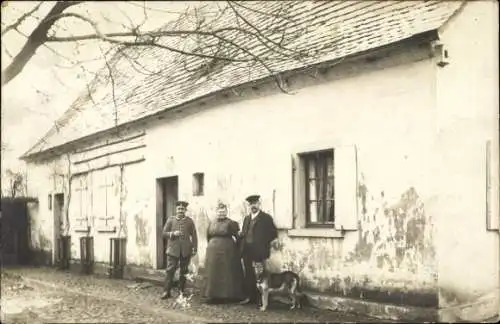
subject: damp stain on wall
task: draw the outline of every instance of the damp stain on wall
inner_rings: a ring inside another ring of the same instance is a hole
[[[399,199],[389,201],[385,192],[371,193],[363,182],[358,185],[358,198],[360,207],[359,228],[356,241],[351,250],[343,250],[342,239],[289,238],[285,235],[281,236],[275,264],[280,264],[280,269],[290,269],[300,274],[304,288],[340,296],[399,304],[425,307],[436,306],[438,302],[436,279],[435,253],[432,238],[432,218],[426,214],[424,205],[415,188],[411,187],[400,194]]]
[[[148,223],[147,219],[144,219],[137,214],[134,216],[135,224],[135,228],[136,236],[135,240],[137,245],[140,246],[147,246],[148,244],[148,236],[149,238],[147,227],[148,227]]]
[[[349,262],[367,262],[379,268],[393,272],[402,267],[412,273],[419,272],[419,267],[432,265],[435,258],[435,252],[432,240],[432,218],[426,215],[424,205],[419,197],[415,188],[411,187],[401,195],[399,201],[390,205],[385,199],[382,191],[378,202],[374,204],[370,215],[367,206],[367,199],[368,191],[365,185],[359,184],[360,203],[362,207],[362,213],[360,221],[358,241],[353,252],[345,260]]]

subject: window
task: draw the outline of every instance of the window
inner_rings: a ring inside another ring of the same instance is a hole
[[[304,176],[306,180],[305,196],[306,218],[306,225],[310,226],[323,225],[333,225],[335,218],[334,178],[334,154],[333,150],[313,152],[302,155],[302,159],[304,164]]]
[[[203,196],[204,194],[204,173],[194,173],[193,176],[193,196]]]
[[[52,210],[52,194],[48,194],[48,209],[51,210]]]
[[[336,237],[338,231],[353,231],[358,230],[358,206],[357,149],[355,145],[338,145],[333,148],[325,147],[321,143],[316,144],[309,144],[304,148],[312,147],[311,151],[298,150],[291,156],[292,186],[292,217],[288,217],[282,221],[283,226],[291,230],[288,235],[301,236],[324,237]]]

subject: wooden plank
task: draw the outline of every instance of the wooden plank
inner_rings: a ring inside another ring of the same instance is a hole
[[[104,156],[114,154],[118,154],[124,151],[142,148],[146,146],[144,143],[144,136],[139,138],[135,138],[127,141],[121,141],[117,143],[108,144],[92,150],[87,150],[84,152],[77,153],[72,156],[72,160],[74,164],[82,163]]]
[[[107,166],[125,164],[142,159],[143,161],[145,158],[143,149],[136,149],[123,152],[116,154],[103,156],[93,160],[83,163],[77,164],[73,166],[73,173],[75,174],[85,172],[92,170],[103,169],[107,167]]]
[[[93,151],[102,147],[111,146],[115,144],[121,143],[124,142],[129,142],[135,139],[140,138],[144,138],[145,134],[144,130],[142,133],[120,138],[115,140],[110,140],[108,139],[96,145],[83,149],[76,151],[77,155],[79,153],[83,153],[89,151]]]

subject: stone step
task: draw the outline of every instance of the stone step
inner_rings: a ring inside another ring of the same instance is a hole
[[[145,275],[136,275],[133,279],[138,282],[146,282],[155,285],[160,286],[164,286],[165,282],[165,274],[151,274]],[[192,282],[188,280],[186,283],[186,287],[191,288],[195,288],[200,286],[201,285],[200,280],[195,280],[195,282]],[[173,283],[173,287],[177,287],[178,285],[178,278],[177,275],[174,279]]]
[[[141,282],[147,282],[152,284],[161,286],[163,285],[165,281],[165,277],[164,276],[156,275],[139,275],[132,278],[136,281]]]

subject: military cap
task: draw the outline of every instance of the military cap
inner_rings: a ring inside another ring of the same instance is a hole
[[[255,202],[259,201],[260,197],[260,195],[251,195],[246,198],[246,200],[247,202],[251,204],[251,203],[255,203]]]
[[[181,206],[185,208],[189,205],[189,203],[185,201],[177,201],[176,204],[176,206]]]

